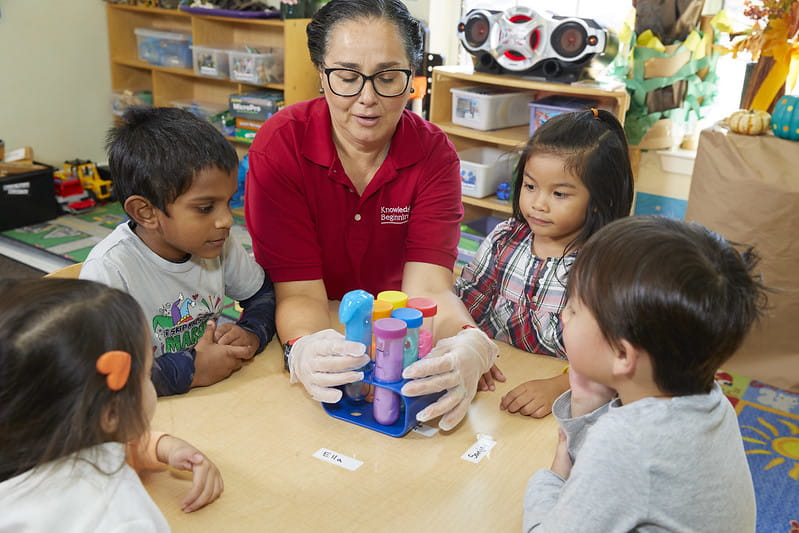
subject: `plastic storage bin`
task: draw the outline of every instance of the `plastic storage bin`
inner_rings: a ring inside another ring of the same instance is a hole
[[[191,68],[192,61],[191,44],[191,35],[187,33],[164,31],[147,28],[136,28],[134,32],[137,38],[138,54],[140,59],[155,65],[179,68]]]
[[[10,164],[5,164],[0,161],[0,232],[45,221],[58,217],[62,212],[54,196],[53,167],[38,163],[31,166],[29,171],[17,173],[19,169]]]
[[[229,50],[230,76],[232,80],[245,82],[254,84],[283,83],[284,79],[283,48],[258,48],[246,47],[246,49]]]
[[[180,108],[190,112],[214,125],[217,129],[222,130],[225,122],[225,117],[228,113],[228,107],[224,104],[206,101],[190,99],[183,99],[170,102],[171,106]]]
[[[452,123],[480,130],[491,130],[524,125],[529,122],[528,104],[534,100],[534,94],[529,92],[520,92],[500,87],[486,86],[451,88],[452,98]]]
[[[573,111],[584,110],[593,107],[597,107],[598,102],[594,100],[566,96],[554,95],[529,103],[529,121],[530,127],[529,132],[531,136],[540,125],[550,118],[563,113]]]
[[[225,79],[229,77],[228,60],[231,46],[221,45],[212,46],[198,45],[192,45],[193,64],[194,72],[198,75],[214,78]]]
[[[462,194],[467,196],[481,198],[494,194],[500,182],[510,180],[513,165],[517,159],[517,155],[487,146],[467,149],[459,152]]]
[[[485,238],[503,219],[492,216],[486,216],[461,224],[461,236],[458,247],[458,263],[467,264],[472,260],[478,248]]]
[[[119,91],[113,91],[110,97],[112,113],[117,116],[122,116],[129,106],[153,106],[153,100],[152,91],[148,90],[121,90]]]

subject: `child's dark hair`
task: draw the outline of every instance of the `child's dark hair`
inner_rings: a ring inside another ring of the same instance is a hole
[[[132,106],[124,113],[121,124],[110,129],[105,140],[115,195],[122,205],[132,195],[139,195],[147,199],[156,207],[168,215],[166,206],[190,188],[197,173],[215,167],[228,173],[234,172],[238,167],[238,155],[229,141],[208,122],[187,111],[169,107],[153,108]]]
[[[420,22],[412,16],[405,5],[400,0],[332,0],[316,12],[306,29],[308,47],[312,63],[319,69],[323,68],[325,56],[327,52],[329,36],[338,23],[354,20],[369,19],[385,19],[389,21],[396,27],[412,69],[421,65],[423,49],[423,30]]]
[[[519,193],[523,185],[525,166],[532,155],[552,155],[563,158],[565,169],[579,178],[588,190],[590,196],[585,215],[585,223],[581,232],[566,248],[564,255],[573,249],[581,246],[600,228],[612,221],[630,214],[633,198],[634,181],[625,134],[621,125],[613,114],[604,110],[586,110],[560,114],[549,119],[536,130],[525,146],[514,172],[513,217],[520,221],[525,220],[519,204]]]
[[[737,350],[754,321],[759,317],[766,304],[766,290],[752,273],[759,259],[751,247],[741,253],[719,235],[699,225],[661,216],[634,216],[617,220],[598,231],[580,251],[569,275],[568,298],[577,297],[590,310],[609,344],[618,347],[622,338],[650,355],[655,382],[663,392],[674,395],[704,394],[710,390],[716,370]]]
[[[43,279],[3,282],[0,286],[0,436],[0,482],[35,467],[92,446],[110,441],[126,442],[143,435],[149,425],[142,407],[142,392],[146,359],[146,322],[140,307],[129,294],[92,281],[73,279]],[[106,385],[106,376],[96,370],[97,359],[109,350],[122,350],[131,354],[131,370],[126,384],[118,391],[113,391]],[[120,422],[115,434],[108,434],[102,429],[101,418],[108,406],[113,406]]]

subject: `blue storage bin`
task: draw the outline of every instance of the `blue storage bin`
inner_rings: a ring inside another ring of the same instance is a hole
[[[137,38],[138,58],[154,65],[177,68],[192,68],[191,35],[186,33],[163,31],[147,28],[136,28],[134,32]]]
[[[597,107],[598,102],[594,100],[558,95],[554,95],[529,103],[530,118],[529,123],[529,133],[531,137],[536,129],[547,120],[555,116],[566,112],[584,110],[593,107]]]

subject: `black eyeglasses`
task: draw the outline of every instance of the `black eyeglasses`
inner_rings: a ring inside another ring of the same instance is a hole
[[[344,68],[326,68],[324,71],[331,91],[338,96],[345,97],[355,96],[361,92],[367,80],[371,81],[374,89],[377,94],[384,97],[396,97],[402,95],[407,89],[412,71],[408,69],[388,69],[379,71],[370,76],[364,74],[356,70]]]

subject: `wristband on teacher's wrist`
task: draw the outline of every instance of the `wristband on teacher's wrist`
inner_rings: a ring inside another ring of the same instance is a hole
[[[301,337],[297,337],[288,341],[283,344],[284,368],[284,370],[289,370],[289,359],[291,350],[293,346]]]

